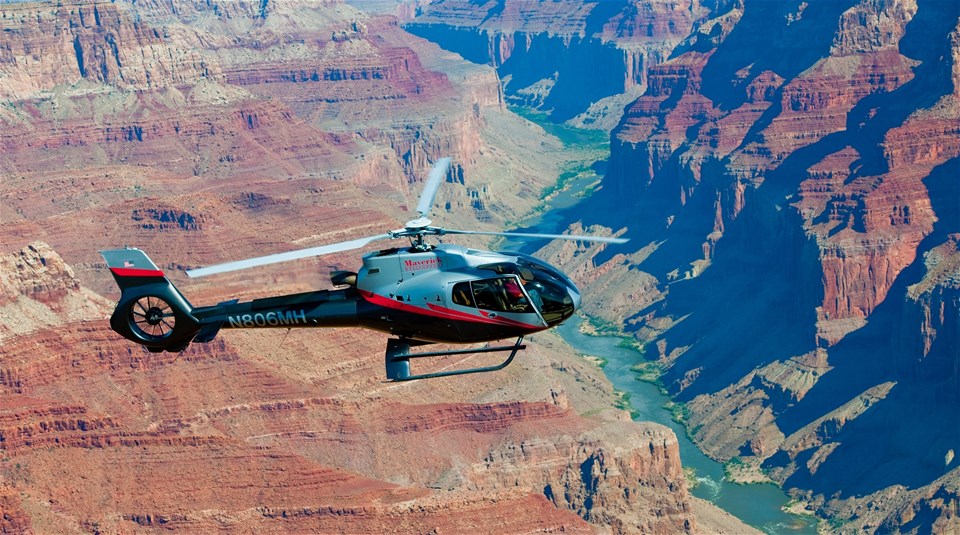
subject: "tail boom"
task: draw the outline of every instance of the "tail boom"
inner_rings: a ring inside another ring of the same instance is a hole
[[[133,248],[101,251],[101,253],[122,293],[110,322],[113,330],[130,340],[145,346],[151,351],[181,351],[192,342],[211,342],[222,328],[347,327],[361,325],[358,309],[362,301],[355,289],[318,291],[253,300],[248,302],[228,301],[213,306],[193,307],[143,251]]]
[[[201,307],[194,309],[193,313],[204,324],[216,324],[220,328],[279,328],[302,327],[346,327],[359,326],[358,313],[359,297],[355,290],[322,290],[310,292],[252,300],[248,302],[231,301],[208,307]]]

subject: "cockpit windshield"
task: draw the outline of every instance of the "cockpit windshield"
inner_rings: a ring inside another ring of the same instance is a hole
[[[538,309],[546,322],[551,325],[561,322],[572,314],[576,306],[570,292],[577,292],[576,288],[570,280],[560,272],[532,257],[518,254],[519,258],[516,263],[506,262],[482,265],[477,268],[490,270],[500,274],[509,274],[518,276],[533,305]]]

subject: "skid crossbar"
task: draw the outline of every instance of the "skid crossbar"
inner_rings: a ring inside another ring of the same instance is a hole
[[[389,339],[386,356],[387,378],[393,381],[406,381],[496,371],[504,368],[510,364],[519,350],[525,349],[526,345],[522,343],[524,337],[520,336],[514,345],[474,349],[413,353],[409,352],[410,342],[400,339]],[[409,359],[467,354],[502,352],[510,351],[508,358],[503,362],[497,365],[490,366],[412,375],[409,372]]]

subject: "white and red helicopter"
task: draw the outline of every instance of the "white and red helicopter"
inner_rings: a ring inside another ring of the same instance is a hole
[[[364,254],[362,267],[357,273],[341,271],[330,273],[335,290],[323,290],[240,302],[236,299],[211,306],[193,307],[143,251],[132,247],[101,252],[122,293],[110,322],[114,331],[154,352],[181,352],[192,342],[211,342],[222,328],[365,327],[393,335],[386,345],[386,375],[389,380],[401,381],[499,370],[508,365],[522,348],[523,336],[557,326],[572,315],[582,302],[580,292],[566,275],[543,261],[519,252],[491,252],[450,244],[428,245],[423,237],[463,234],[574,240],[586,242],[625,243],[626,239],[592,236],[471,231],[435,227],[427,217],[450,164],[450,158],[439,159],[430,172],[417,207],[419,217],[406,223],[404,228],[377,235],[334,244],[225,263],[186,271],[190,277],[206,276],[309,257],[357,249],[380,240],[409,238],[409,245]],[[500,365],[411,375],[410,358],[507,351],[510,356]],[[461,350],[411,353],[409,347],[434,343],[472,343],[492,341],[516,337],[514,345]]]

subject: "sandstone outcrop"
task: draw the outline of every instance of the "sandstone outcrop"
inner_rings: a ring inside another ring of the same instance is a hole
[[[22,503],[18,494],[12,489],[4,485],[0,489],[0,509],[3,513],[0,517],[0,533],[9,534],[30,534],[34,533],[30,517],[22,510]],[[7,477],[16,477],[16,475],[11,475]]]
[[[691,500],[682,486],[677,484],[683,475],[675,471],[681,466],[671,460],[678,452],[676,438],[662,433],[638,430],[633,424],[625,423],[581,436],[528,441],[508,445],[490,453],[471,477],[470,484],[483,488],[515,485],[526,486],[542,486],[545,497],[559,507],[575,511],[578,515],[592,522],[613,527],[615,531],[627,533],[677,533],[698,531],[691,521]],[[652,495],[635,487],[635,481],[655,482],[656,486],[664,486],[670,490],[668,494]],[[652,510],[659,512],[652,517],[644,512]]]
[[[9,105],[0,109],[0,170],[6,178],[0,192],[1,248],[9,253],[38,238],[50,243],[74,265],[81,278],[101,265],[95,249],[131,243],[152,251],[165,249],[183,265],[199,265],[228,258],[230,250],[260,248],[274,250],[329,241],[391,228],[407,220],[426,170],[440,156],[452,156],[456,163],[438,202],[451,219],[461,216],[480,218],[482,226],[518,216],[539,192],[557,164],[539,153],[556,142],[504,110],[496,74],[488,68],[470,65],[401,30],[391,16],[370,16],[341,2],[177,2],[77,2],[8,4],[2,8],[0,90]],[[95,236],[96,246],[72,238],[77,235]],[[178,234],[192,241],[189,247],[178,245]],[[113,291],[91,282],[95,291]]]

